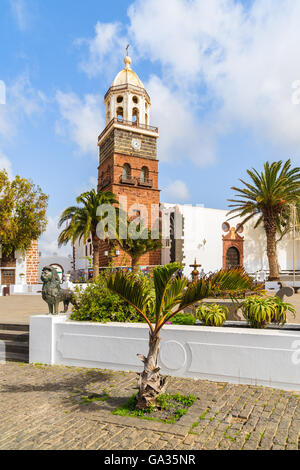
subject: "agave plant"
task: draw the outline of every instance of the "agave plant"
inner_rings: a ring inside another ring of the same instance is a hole
[[[293,315],[295,319],[296,311],[292,304],[285,302],[283,302],[279,297],[275,297],[273,298],[274,308],[274,312],[273,316],[272,321],[273,322],[279,325],[284,325],[287,321],[287,312],[289,312],[293,314]]]
[[[285,325],[287,318],[287,313],[289,310],[295,317],[295,309],[291,304],[284,302],[278,297],[271,297],[249,296],[247,300],[242,303],[241,307],[243,314],[245,318],[248,322],[251,327],[256,328],[264,328],[271,323],[275,323],[279,325]]]
[[[118,271],[110,276],[107,281],[107,285],[110,290],[116,293],[134,307],[138,313],[142,316],[149,327],[149,349],[147,357],[138,354],[139,359],[144,363],[144,369],[139,378],[139,392],[137,396],[137,409],[144,409],[156,405],[156,401],[159,395],[166,391],[166,377],[161,376],[158,364],[159,349],[161,340],[160,335],[161,330],[173,317],[186,308],[207,297],[221,292],[235,294],[251,290],[256,290],[251,279],[241,269],[225,270],[205,277],[196,282],[191,283],[185,278],[176,278],[176,272],[183,267],[178,263],[174,263],[158,267],[153,271],[155,296],[153,301],[148,301],[152,296],[150,290],[144,288],[141,282],[123,272]],[[150,321],[150,317],[155,319],[155,323]]]
[[[203,322],[207,326],[214,326],[218,327],[223,326],[224,322],[227,320],[229,312],[228,308],[225,306],[214,304],[208,305],[202,304],[197,308],[196,313],[197,318]]]

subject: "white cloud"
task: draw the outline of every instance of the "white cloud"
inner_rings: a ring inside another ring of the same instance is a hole
[[[56,132],[60,135],[65,136],[72,140],[77,146],[81,154],[91,154],[97,157],[97,135],[99,135],[104,126],[104,119],[102,113],[101,115],[103,98],[99,96],[91,95],[86,95],[82,101],[75,93],[65,93],[58,91],[56,95],[56,99],[59,105],[61,118],[56,124]]]
[[[160,137],[158,142],[159,148],[159,157],[161,161],[165,161],[172,162],[179,158],[190,159],[202,167],[213,162],[215,157],[214,130],[214,126],[208,126],[207,123],[200,121],[197,115],[195,107],[190,103],[189,99],[178,91],[172,91],[156,76],[152,76],[146,87],[152,99],[151,120],[152,124],[159,125]]]
[[[42,92],[33,88],[27,75],[23,74],[16,79],[12,84],[6,84],[6,103],[0,106],[0,134],[4,139],[9,139],[16,135],[20,123],[25,117],[29,118],[44,111],[44,106],[46,102],[46,97]]]
[[[92,176],[91,176],[88,181],[79,187],[76,191],[76,196],[77,198],[78,194],[82,194],[84,192],[90,191],[93,189],[97,189],[98,181],[96,177]]]
[[[183,181],[179,180],[175,180],[175,181],[169,184],[162,192],[162,198],[165,202],[172,203],[183,203],[189,200],[190,198],[189,190],[188,190],[187,186]]]
[[[42,256],[51,256],[55,253],[60,256],[68,256],[72,251],[71,246],[69,245],[58,248],[58,244],[57,242],[58,236],[61,230],[58,227],[59,216],[52,217],[48,215],[48,222],[47,229],[41,237],[39,241],[39,250],[42,254]]]
[[[299,19],[300,15],[300,3],[293,0],[256,0],[246,8],[241,2],[229,0],[172,0],[172,9],[168,3],[159,0],[137,1],[130,7],[129,14],[131,22],[130,33],[141,56],[152,61],[158,61],[162,65],[164,82],[170,88],[175,86],[190,99],[189,93],[195,92],[200,103],[210,100],[212,115],[210,116],[222,130],[225,121],[228,131],[233,123],[249,128],[274,144],[284,145],[285,149],[299,151],[300,137],[300,107],[292,104],[292,83],[300,78],[300,63],[297,59],[300,39]]]
[[[24,0],[10,0],[10,3],[13,15],[18,27],[21,31],[25,31],[27,29],[29,20],[28,12],[25,6]]]
[[[76,44],[81,46],[85,44],[88,48],[88,58],[81,62],[80,67],[86,72],[89,77],[93,77],[102,74],[106,75],[110,77],[112,73],[120,64],[120,59],[122,52],[124,54],[127,43],[126,38],[122,36],[120,23],[105,23],[97,22],[95,29],[95,36],[91,39],[77,39]]]
[[[24,118],[31,118],[39,114],[43,111],[46,100],[45,94],[33,88],[27,75],[23,74],[16,79],[12,84],[5,85],[6,97],[5,104],[0,104],[0,135],[2,142],[2,146],[4,141],[9,141],[17,135],[18,129]],[[2,148],[0,148],[0,169],[6,169],[10,178],[13,177],[11,163],[8,157],[3,152]]]
[[[12,169],[10,160],[1,152],[1,148],[0,151],[0,171],[2,170],[6,170],[8,174],[8,175],[10,179],[13,175],[12,174]]]

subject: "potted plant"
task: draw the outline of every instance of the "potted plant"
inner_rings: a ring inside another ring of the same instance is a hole
[[[250,296],[241,305],[241,309],[243,314],[249,325],[253,328],[264,328],[271,323],[275,323],[279,325],[284,325],[287,319],[286,315],[289,310],[295,317],[295,309],[291,304],[284,302],[279,297],[272,297]]]
[[[201,304],[196,311],[196,316],[198,320],[202,321],[204,325],[209,326],[214,326],[218,327],[223,326],[229,315],[229,311],[227,307],[222,305],[214,304],[207,305]]]

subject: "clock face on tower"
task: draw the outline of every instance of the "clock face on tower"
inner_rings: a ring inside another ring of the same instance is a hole
[[[133,138],[131,144],[132,148],[137,151],[138,150],[142,149],[141,148],[141,141],[139,139]]]

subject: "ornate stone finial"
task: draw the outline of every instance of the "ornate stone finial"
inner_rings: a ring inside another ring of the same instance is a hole
[[[191,274],[192,274],[192,279],[193,281],[197,281],[200,273],[199,272],[197,269],[197,268],[202,266],[201,264],[197,264],[196,257],[195,260],[194,264],[193,264],[189,266],[194,268],[194,269]]]
[[[125,67],[127,70],[130,69],[131,62],[131,58],[129,57],[128,52],[130,45],[128,44],[126,48],[126,57],[124,59]]]

